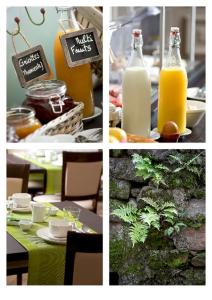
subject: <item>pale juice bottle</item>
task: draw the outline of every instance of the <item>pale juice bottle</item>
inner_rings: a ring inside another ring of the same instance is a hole
[[[122,88],[123,98],[123,106],[122,127],[127,133],[132,134],[140,135],[147,138],[150,136],[151,116],[151,83],[148,72],[144,64],[142,52],[142,47],[143,43],[142,34],[141,30],[135,29],[132,34],[132,52],[130,60],[129,65],[126,69],[123,76]]]
[[[187,88],[187,74],[185,69],[182,64],[181,59],[179,47],[180,47],[180,33],[178,27],[171,27],[169,45],[169,51],[167,59],[165,63],[160,72],[159,85],[158,113],[158,130],[161,134],[164,124],[169,121],[172,121],[176,123],[179,129],[180,134],[184,133],[186,129],[186,110]]]

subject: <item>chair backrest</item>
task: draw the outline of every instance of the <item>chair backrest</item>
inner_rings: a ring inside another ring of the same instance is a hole
[[[17,192],[21,192],[23,193],[28,191],[29,170],[30,165],[28,164],[7,164],[7,195],[9,196]]]
[[[68,232],[67,241],[66,253],[65,272],[64,285],[102,285],[103,280],[102,267],[102,257],[103,241],[102,234],[79,233],[73,232]]]
[[[18,178],[7,178],[7,200],[8,198],[8,197],[13,195],[15,193],[20,193],[22,192],[23,180],[24,179]]]
[[[67,200],[78,200],[97,199],[98,197],[101,179],[102,169],[102,151],[96,152],[69,152],[63,151],[63,161],[62,182],[62,186],[61,197],[62,201]]]

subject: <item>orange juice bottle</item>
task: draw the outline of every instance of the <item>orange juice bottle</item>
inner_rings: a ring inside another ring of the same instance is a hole
[[[67,94],[75,100],[73,101],[84,102],[84,107],[83,116],[86,117],[92,116],[94,112],[93,87],[92,80],[92,73],[90,64],[85,64],[78,66],[70,68],[68,66],[60,40],[60,36],[64,35],[65,33],[69,33],[80,29],[75,17],[73,7],[59,7],[57,10],[61,13],[59,21],[60,27],[55,39],[54,48],[54,54],[55,64],[57,79],[63,80],[67,86]]]
[[[180,134],[184,133],[186,129],[186,110],[187,88],[187,74],[185,69],[182,64],[181,60],[180,51],[180,33],[178,27],[171,27],[169,45],[169,51],[167,59],[165,63],[160,72],[159,85],[158,112],[158,131],[161,132],[165,123],[169,121],[174,121],[178,126]]]

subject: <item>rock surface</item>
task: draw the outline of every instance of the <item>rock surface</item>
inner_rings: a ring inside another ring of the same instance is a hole
[[[189,228],[184,229],[180,234],[175,237],[174,238],[174,243],[177,249],[186,249],[190,250],[197,251],[205,250],[205,225],[202,225],[199,229]]]
[[[112,177],[110,179],[110,197],[113,198],[125,200],[127,200],[129,199],[130,191],[130,183],[128,182],[129,181],[116,179]]]

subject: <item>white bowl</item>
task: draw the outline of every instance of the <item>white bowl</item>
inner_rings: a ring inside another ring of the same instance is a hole
[[[59,209],[57,207],[53,206],[51,207],[49,207],[48,212],[49,216],[55,216],[57,213]]]
[[[61,238],[65,238],[67,236],[67,232],[72,230],[72,223],[66,220],[51,220],[53,221],[49,221],[49,230],[50,234],[51,234],[55,237]]]
[[[32,221],[28,220],[20,220],[19,223],[20,228],[24,231],[26,231],[30,230],[30,229],[32,225]]]
[[[205,102],[203,102],[195,100],[187,100],[187,105],[186,122],[186,126],[191,128],[195,126],[200,121],[203,116],[205,112]]]

